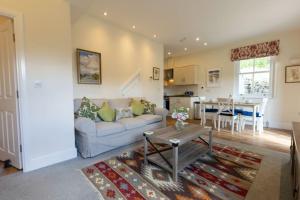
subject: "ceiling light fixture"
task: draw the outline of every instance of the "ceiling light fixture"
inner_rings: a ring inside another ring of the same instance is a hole
[[[185,47],[184,50],[185,51],[189,50]]]
[[[157,38],[157,35],[155,34],[152,36],[155,38]]]
[[[197,36],[196,41],[199,41],[201,39],[198,37]]]
[[[207,46],[209,44],[206,42],[202,45]]]
[[[107,12],[102,13],[105,15],[103,16],[107,16],[108,15]]]
[[[131,27],[134,29],[137,27],[134,25]]]

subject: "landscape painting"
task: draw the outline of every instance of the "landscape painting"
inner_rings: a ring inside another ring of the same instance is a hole
[[[285,82],[288,83],[300,83],[300,65],[295,65],[293,66],[286,66],[285,77]]]
[[[78,83],[81,84],[101,84],[101,54],[96,52],[89,51],[80,49],[77,49],[77,63],[78,79]]]

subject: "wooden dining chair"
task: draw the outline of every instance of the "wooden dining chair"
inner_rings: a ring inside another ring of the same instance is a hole
[[[261,101],[261,106],[260,104],[258,112],[256,112],[256,120],[254,123],[256,123],[257,130],[259,133],[259,134],[263,133],[264,129],[264,116],[266,108],[268,102],[268,98],[263,98]],[[248,123],[253,123],[253,112],[252,111],[248,111],[244,110],[241,114],[240,116],[241,124],[241,129],[244,130],[245,128],[245,124]]]
[[[226,124],[228,123],[226,122],[230,122],[231,128],[231,132],[233,135],[234,131],[234,127],[236,123],[236,130],[239,131],[239,118],[238,113],[235,112],[234,106],[234,102],[232,98],[218,98],[218,132],[220,132],[220,129],[221,123]]]
[[[205,101],[205,97],[200,97],[201,111],[201,125],[206,125],[207,119],[211,120],[213,124],[213,126],[216,130],[217,127],[216,124],[218,113],[218,108],[212,107],[214,106],[209,106],[209,107],[203,103]]]

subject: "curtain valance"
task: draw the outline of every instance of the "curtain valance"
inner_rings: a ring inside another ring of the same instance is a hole
[[[273,41],[261,43],[256,44],[242,47],[233,49],[231,51],[231,61],[235,61],[247,59],[263,57],[270,56],[274,56],[279,54],[279,45],[280,41],[279,40],[275,40]]]

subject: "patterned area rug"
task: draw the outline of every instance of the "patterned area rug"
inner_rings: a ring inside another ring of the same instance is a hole
[[[163,200],[171,199],[182,200],[241,200],[245,198],[254,180],[261,163],[263,156],[255,153],[220,144],[215,143],[213,147],[214,156],[204,155],[181,171],[177,182],[173,182],[171,174],[157,166],[151,164],[143,165],[143,146],[131,152],[126,152],[119,156],[103,161],[82,169],[83,172],[99,191],[105,199],[127,200],[140,200],[144,199]],[[192,141],[200,146],[205,144],[200,140]],[[158,149],[168,148],[161,144],[155,144]],[[149,151],[155,151],[151,147]]]

